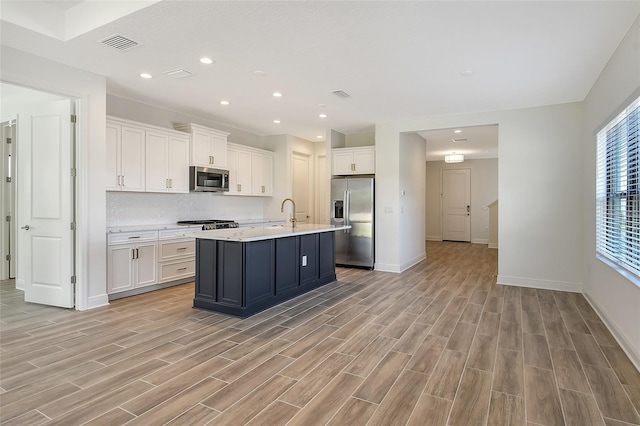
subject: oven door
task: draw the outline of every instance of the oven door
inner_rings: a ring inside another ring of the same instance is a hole
[[[225,170],[191,166],[189,174],[190,178],[190,191],[195,192],[224,192],[229,190],[229,172]]]

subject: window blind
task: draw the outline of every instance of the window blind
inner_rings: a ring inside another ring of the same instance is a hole
[[[636,275],[640,278],[640,139],[639,130],[640,96],[597,134],[596,218],[596,252]]]

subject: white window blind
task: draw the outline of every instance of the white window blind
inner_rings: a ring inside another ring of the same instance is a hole
[[[639,130],[640,96],[597,134],[596,228],[596,252],[636,275],[640,278],[640,139]]]

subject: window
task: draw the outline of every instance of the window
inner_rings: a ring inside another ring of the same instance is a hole
[[[596,226],[596,252],[640,278],[640,139],[639,130],[640,96],[597,134]]]

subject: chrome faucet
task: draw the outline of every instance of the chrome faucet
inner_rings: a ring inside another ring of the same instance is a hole
[[[284,212],[284,207],[286,202],[289,201],[292,203],[293,208],[292,212],[292,216],[290,219],[291,225],[294,229],[296,226],[297,218],[296,220],[295,214],[296,208],[294,200],[290,198],[285,198],[282,203],[281,206],[281,212]]]

